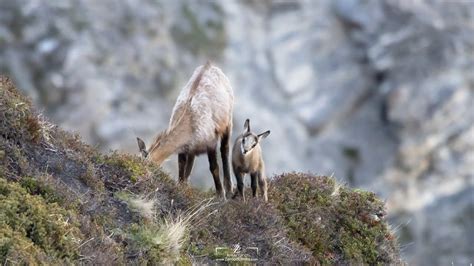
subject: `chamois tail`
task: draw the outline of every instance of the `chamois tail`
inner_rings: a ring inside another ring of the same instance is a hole
[[[205,65],[204,65],[194,81],[191,87],[189,95],[194,95],[195,90],[197,89],[204,74],[211,66],[211,62],[208,60]]]

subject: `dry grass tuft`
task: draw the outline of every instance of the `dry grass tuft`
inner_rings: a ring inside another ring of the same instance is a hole
[[[128,236],[136,250],[136,252],[154,264],[169,264],[178,262],[181,258],[181,254],[186,243],[189,239],[189,233],[191,229],[196,227],[200,222],[205,211],[214,204],[210,200],[206,200],[184,212],[180,212],[176,214],[169,213],[166,217],[158,221],[153,222],[140,225],[133,225]]]
[[[154,218],[155,212],[154,207],[155,203],[156,203],[154,199],[150,200],[148,200],[144,198],[134,198],[136,199],[131,199],[129,203],[131,208],[137,210],[143,217],[147,219],[151,219]]]
[[[166,240],[165,245],[167,252],[173,257],[177,259],[179,258],[180,251],[181,251],[184,244],[188,239],[188,235],[190,230],[200,225],[203,220],[213,213],[205,214],[208,209],[212,206],[216,204],[210,198],[201,202],[185,212],[179,213],[175,215],[170,215],[166,218],[162,224],[164,239]]]
[[[115,196],[126,203],[129,209],[137,213],[142,217],[150,221],[155,219],[155,208],[156,200],[154,199],[146,199],[146,197],[140,196],[136,196],[130,193],[124,192],[117,192],[119,193],[115,193]]]

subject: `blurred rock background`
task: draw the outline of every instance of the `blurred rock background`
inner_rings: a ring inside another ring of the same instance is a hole
[[[233,84],[235,96],[234,137],[241,131],[244,118],[250,118],[252,126],[256,131],[273,130],[263,145],[268,175],[292,170],[307,171],[334,176],[352,186],[372,189],[387,200],[389,215],[398,232],[405,258],[411,264],[468,264],[474,261],[474,1],[429,1],[328,0],[288,1],[247,0],[235,1],[109,0],[0,0],[0,72],[10,75],[15,81],[53,121],[81,135],[84,140],[105,150],[116,149],[137,154],[135,135],[151,141],[154,134],[166,127],[176,97],[195,67],[211,59],[224,70]],[[200,157],[191,180],[196,185],[205,187],[211,184],[206,158]],[[173,157],[164,167],[175,173],[177,159]]]

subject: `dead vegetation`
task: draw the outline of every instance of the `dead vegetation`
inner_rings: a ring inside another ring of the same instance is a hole
[[[399,262],[398,250],[392,233],[384,220],[383,204],[372,193],[352,190],[336,184],[332,178],[293,173],[276,176],[269,186],[269,203],[254,198],[246,202],[233,201],[222,202],[209,199],[214,195],[191,188],[178,188],[167,174],[136,156],[113,153],[104,155],[80,141],[80,137],[72,135],[49,123],[32,109],[28,100],[18,92],[7,78],[0,77],[0,264],[66,264],[70,263],[95,264],[179,263],[184,264],[240,261],[283,264],[300,262],[317,263],[382,263],[387,264]]]

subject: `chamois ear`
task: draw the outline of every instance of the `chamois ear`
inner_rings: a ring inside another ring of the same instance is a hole
[[[245,123],[244,124],[244,132],[242,133],[246,134],[244,133],[249,133],[250,131],[250,123],[249,119],[246,119]]]
[[[258,136],[258,139],[259,141],[265,138],[270,134],[270,130],[267,131],[262,133],[256,136]]]
[[[146,158],[148,155],[148,153],[146,149],[146,146],[143,140],[137,137],[137,141],[139,149],[140,153],[141,151],[142,156]]]

